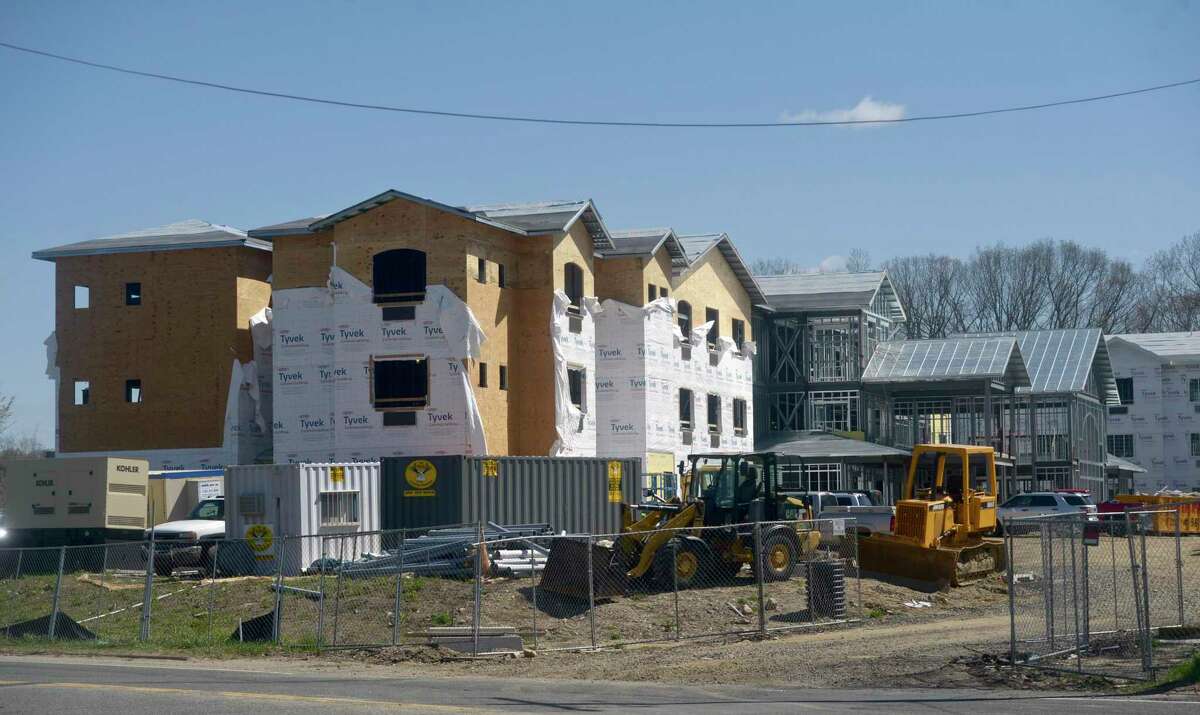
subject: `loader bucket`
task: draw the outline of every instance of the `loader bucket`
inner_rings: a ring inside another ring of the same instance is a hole
[[[588,575],[588,552],[587,541],[583,539],[560,538],[553,541],[538,588],[542,590],[585,601],[589,598]],[[609,547],[592,544],[593,599],[601,599],[626,594],[628,583],[626,572],[615,552]]]
[[[966,585],[1006,568],[1002,542],[980,539],[962,546],[926,548],[899,537],[875,534],[859,540],[859,561],[862,569],[925,582],[958,586]]]

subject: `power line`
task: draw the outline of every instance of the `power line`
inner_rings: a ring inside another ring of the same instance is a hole
[[[412,114],[480,120],[563,125],[656,128],[768,128],[912,123],[916,122],[966,118],[1043,109],[1094,102],[1181,87],[1200,83],[1200,78],[1088,97],[1000,108],[887,119],[776,122],[674,122],[586,120],[449,111],[352,102],[242,87],[181,77],[106,64],[16,45],[0,41],[0,47],[80,65],[126,74],[253,95],[343,107]]]

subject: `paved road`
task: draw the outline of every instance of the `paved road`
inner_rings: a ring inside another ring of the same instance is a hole
[[[281,665],[279,672],[236,667],[197,667],[182,663],[84,658],[47,658],[0,656],[0,713],[76,714],[119,713],[123,715],[214,715],[220,713],[375,713],[590,713],[603,712],[682,713],[884,712],[1059,713],[1119,711],[1129,713],[1179,713],[1196,710],[1200,703],[1150,698],[1114,698],[1007,691],[962,690],[853,691],[711,687],[677,687],[629,683],[458,678],[419,678],[360,673],[352,666],[341,669],[296,669]]]

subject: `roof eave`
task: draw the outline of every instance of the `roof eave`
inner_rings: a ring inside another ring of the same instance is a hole
[[[143,253],[233,247],[244,247],[271,252],[273,247],[271,242],[250,237],[185,245],[124,246],[107,248],[63,249],[45,249],[32,252],[31,259],[53,262],[59,258],[99,255],[107,255],[131,253]]]

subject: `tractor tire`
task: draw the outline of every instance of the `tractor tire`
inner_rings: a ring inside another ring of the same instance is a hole
[[[762,552],[758,555],[763,581],[771,582],[788,580],[795,572],[799,562],[799,551],[795,540],[785,533],[778,531],[765,535],[762,541]]]
[[[700,546],[688,539],[675,538],[662,546],[655,555],[651,568],[653,581],[662,589],[667,590],[690,588],[699,585],[707,555]]]

